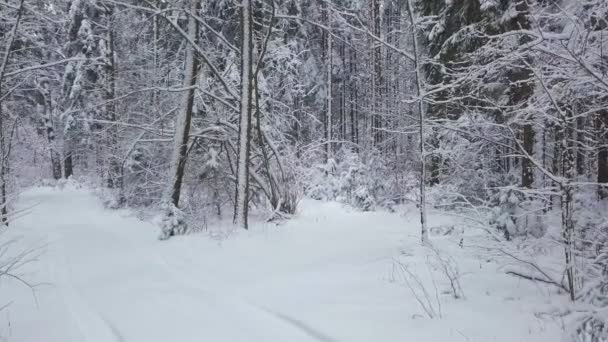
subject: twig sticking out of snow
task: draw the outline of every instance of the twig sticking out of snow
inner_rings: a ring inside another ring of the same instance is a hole
[[[433,278],[433,283],[435,290],[435,299],[430,295],[421,279],[414,273],[410,270],[408,266],[397,260],[394,261],[393,268],[393,276],[399,271],[398,273],[406,286],[409,289],[416,300],[430,319],[438,318],[442,318],[442,312],[441,305],[436,284]]]
[[[442,255],[436,247],[431,244],[427,247],[434,253],[432,255],[437,263],[436,267],[438,267],[450,284],[451,292],[454,299],[464,298],[464,292],[461,286],[460,281],[460,274],[455,260],[450,256],[446,256]],[[427,262],[431,263],[430,262],[427,257]]]

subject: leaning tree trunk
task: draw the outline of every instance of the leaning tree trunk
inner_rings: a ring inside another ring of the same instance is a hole
[[[175,216],[178,215],[177,210],[179,206],[180,195],[187,157],[189,136],[194,102],[195,88],[199,66],[199,61],[195,54],[195,48],[192,44],[196,44],[198,41],[198,23],[195,18],[190,17],[188,25],[188,33],[193,43],[188,45],[186,56],[184,88],[187,88],[183,95],[181,107],[175,122],[175,132],[173,150],[170,167],[169,177],[163,201],[167,208],[167,221],[162,228],[161,240],[177,234],[183,234],[186,229],[185,223]],[[191,5],[191,9],[192,13],[197,13],[200,7],[200,0],[192,0]]]
[[[251,140],[252,104],[252,77],[253,73],[252,62],[253,43],[252,24],[252,0],[242,0],[241,19],[241,31],[242,35],[241,54],[241,90],[240,109],[239,128],[236,191],[236,196],[234,214],[234,224],[248,230],[249,177],[249,171]]]

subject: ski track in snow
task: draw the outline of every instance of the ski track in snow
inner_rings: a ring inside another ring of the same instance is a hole
[[[467,301],[455,301],[447,296],[441,300],[445,318],[440,320],[423,319],[424,314],[407,288],[389,280],[394,258],[415,258],[420,252],[415,221],[394,214],[349,212],[335,203],[306,202],[301,216],[278,228],[272,225],[258,225],[248,232],[237,232],[221,243],[202,234],[175,238],[162,243],[156,239],[158,232],[154,226],[131,217],[126,211],[107,211],[88,190],[37,188],[22,194],[21,207],[34,206],[32,212],[17,221],[6,234],[6,238],[21,237],[20,246],[46,245],[46,251],[39,261],[28,266],[24,273],[35,282],[51,283],[36,290],[37,305],[28,291],[12,283],[0,282],[0,304],[15,300],[6,313],[0,314],[0,335],[9,341],[42,342],[266,341],[323,342],[380,341],[547,341],[559,337],[559,330],[551,321],[539,321],[534,314],[549,307],[550,298],[539,298],[538,288],[504,276],[498,266],[488,262],[484,269],[477,252],[460,252],[462,272],[470,274],[462,279]],[[409,256],[400,255],[403,249]]]

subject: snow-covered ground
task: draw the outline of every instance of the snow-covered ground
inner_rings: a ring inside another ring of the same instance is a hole
[[[272,224],[254,225],[250,231],[236,231],[221,240],[202,234],[157,241],[158,229],[152,224],[138,220],[125,211],[108,211],[89,190],[70,188],[63,189],[35,188],[21,195],[20,207],[33,207],[30,213],[16,221],[0,239],[22,238],[12,251],[42,246],[40,259],[22,270],[23,276],[32,283],[39,283],[34,294],[16,282],[5,279],[0,284],[0,305],[13,301],[0,315],[0,335],[8,341],[33,342],[276,341],[384,341],[503,341],[507,342],[559,341],[562,325],[550,312],[564,299],[551,289],[506,275],[501,255],[474,246],[490,245],[490,240],[468,232],[461,247],[459,234],[433,236],[434,245],[458,267],[464,298],[454,299],[449,292],[449,284],[441,271],[432,267],[438,263],[429,249],[419,246],[417,212],[402,214],[354,212],[335,203],[303,201],[300,216],[280,226]],[[453,224],[454,218],[431,214],[431,225]],[[413,293],[433,308],[437,317],[431,320]],[[416,282],[418,278],[429,294],[427,300]],[[404,266],[412,273],[405,278]]]

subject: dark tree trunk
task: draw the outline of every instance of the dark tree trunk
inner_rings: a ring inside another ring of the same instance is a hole
[[[17,9],[17,15],[9,36],[8,41],[3,52],[3,57],[0,63],[0,208],[0,223],[5,226],[8,226],[8,206],[7,189],[8,157],[5,144],[5,129],[4,114],[2,108],[2,87],[6,70],[16,37],[19,26],[24,10],[24,0],[21,0]]]
[[[62,175],[61,162],[61,158],[56,147],[56,141],[53,119],[53,113],[51,94],[50,88],[48,82],[44,81],[37,84],[38,90],[35,97],[37,104],[42,110],[41,114],[44,127],[46,134],[50,156],[52,176],[56,180],[61,179]]]
[[[530,158],[524,157],[522,160],[522,187],[527,188],[532,188],[534,180],[534,166]],[[534,153],[535,134],[533,126],[530,124],[525,124],[523,127],[523,145],[524,149],[528,155],[532,158]]]
[[[354,50],[349,50],[349,78],[351,78],[349,84],[350,103],[349,107],[350,115],[350,139],[353,144],[355,144],[355,150],[358,154],[359,150],[358,142],[359,144],[358,133],[358,107],[357,109],[358,101],[358,84],[356,80],[357,79],[352,76],[357,74],[356,54],[356,50],[352,49]]]
[[[508,75],[510,85],[509,94],[509,104],[512,106],[525,108],[527,102],[532,96],[534,92],[533,73],[526,65],[533,63],[529,57],[524,57],[519,66],[514,66]],[[533,124],[534,119],[531,113],[525,120],[522,126],[522,143],[524,151],[529,157],[524,156],[521,160],[521,186],[525,188],[532,188],[534,181],[534,165],[530,159],[534,157],[535,132]],[[514,6],[518,14],[509,23],[507,30],[511,30],[530,29],[529,13],[529,5],[527,1],[520,1]],[[525,37],[520,39],[520,44],[524,44],[529,42],[531,38]]]
[[[8,209],[7,186],[7,178],[8,162],[5,157],[7,155],[6,151],[5,136],[5,121],[4,114],[2,110],[2,102],[0,101],[0,168],[0,223],[4,226],[8,226]]]
[[[383,124],[382,120],[383,92],[383,74],[382,51],[381,45],[372,39],[372,48],[370,49],[372,65],[372,106],[371,127],[374,147],[379,148],[383,141]],[[381,9],[380,0],[370,0],[370,18],[372,22],[372,32],[377,37],[381,37],[381,20],[382,16],[380,12]]]
[[[67,147],[67,148],[64,154],[64,177],[65,179],[69,179],[73,174],[73,159],[72,152],[70,147]]]
[[[576,170],[578,175],[581,176],[585,175],[586,171],[585,162],[586,164],[586,152],[584,147],[585,145],[585,136],[586,122],[585,118],[577,118],[576,121],[577,130],[576,131],[576,139],[577,143],[576,148]],[[576,108],[575,106],[572,107]]]
[[[199,60],[196,55],[195,48],[189,45],[187,52],[185,69],[184,87],[189,89],[184,93],[181,105],[181,110],[176,121],[176,135],[174,139],[174,148],[171,166],[168,194],[170,201],[175,207],[179,207],[179,202],[184,174],[187,158],[189,135],[193,110],[195,93],[195,89],[193,88],[196,84],[199,67]],[[193,18],[189,18],[189,24],[188,35],[191,37],[194,43],[198,43],[198,22]],[[192,0],[192,12],[196,14],[200,6],[200,0]]]
[[[597,181],[599,185],[598,194],[601,200],[602,199],[608,198],[608,110],[603,110],[596,116],[596,122],[598,135],[597,139],[598,141],[597,166]]]

